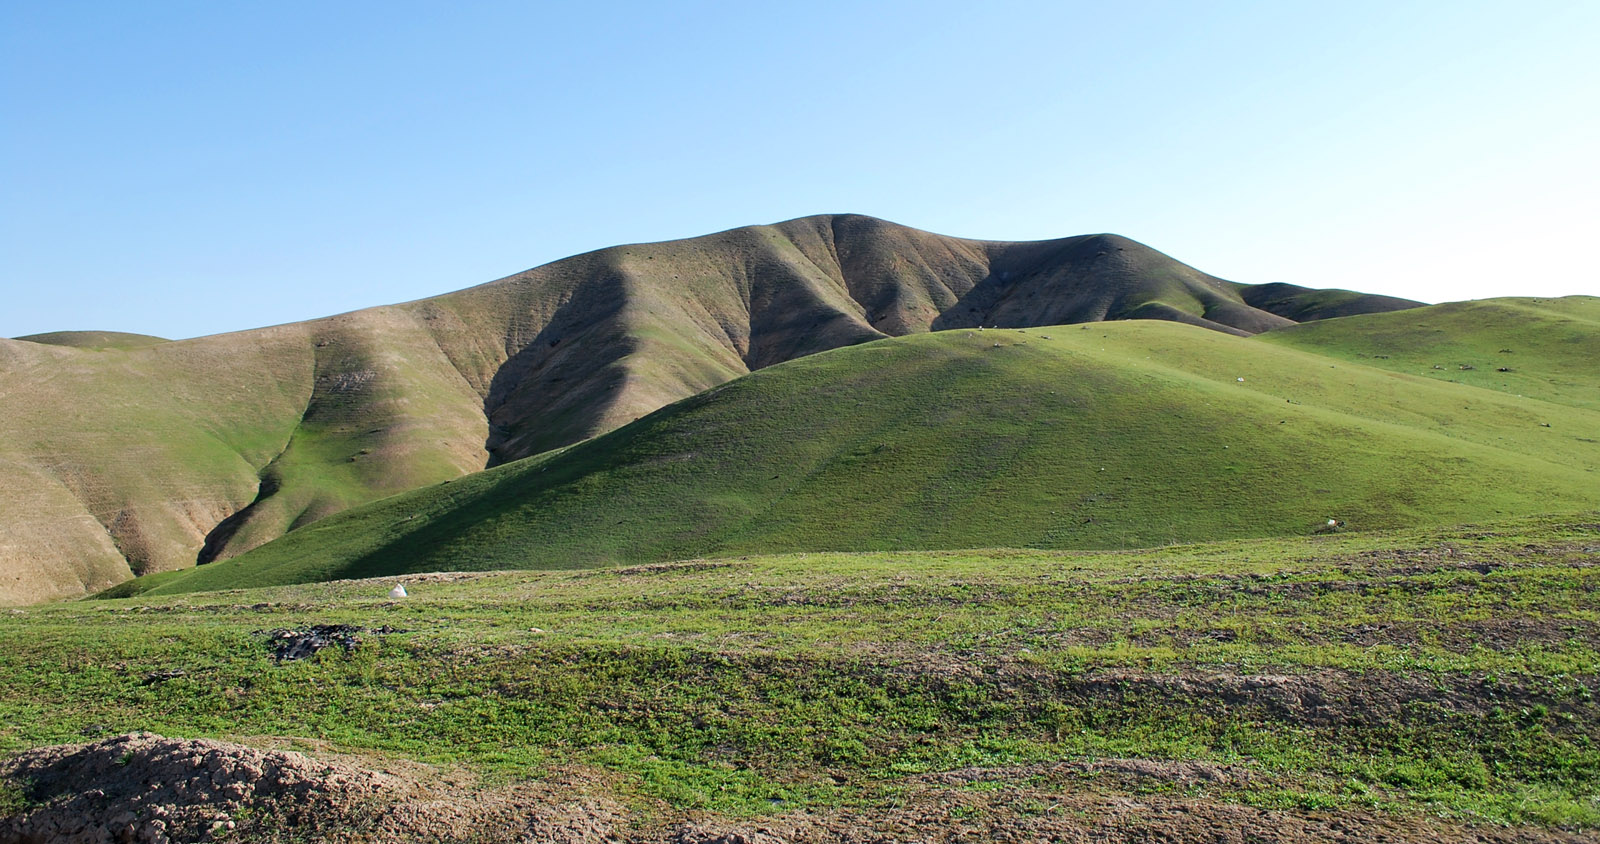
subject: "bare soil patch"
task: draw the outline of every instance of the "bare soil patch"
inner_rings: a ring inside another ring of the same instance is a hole
[[[681,825],[667,841],[677,844],[891,844],[972,842],[1106,844],[1310,844],[1315,842],[1419,844],[1440,842],[1572,844],[1595,840],[1582,834],[1524,828],[1472,827],[1435,820],[1397,817],[1365,812],[1296,812],[1254,808],[1207,799],[1050,792],[1015,789],[980,796],[939,789],[918,793],[893,810],[866,812],[851,810],[820,816],[788,816],[757,824],[735,825],[702,820]]]
[[[458,841],[485,832],[484,841],[537,841],[570,844],[622,841],[614,831],[618,810],[602,802],[573,803],[545,789],[526,787],[479,793],[422,775],[423,765],[392,773],[290,751],[259,749],[221,741],[172,739],[136,732],[88,744],[47,747],[28,751],[0,764],[0,778],[22,791],[24,808],[0,821],[0,844],[113,844],[219,841],[252,842],[303,840],[335,842]]]
[[[1255,808],[1204,797],[1106,793],[1103,782],[1089,788],[1080,775],[1108,775],[1111,783],[1152,778],[1175,786],[1242,785],[1254,776],[1244,767],[1128,759],[1105,759],[1012,769],[966,769],[921,777],[891,806],[788,813],[758,820],[736,820],[631,801],[632,810],[603,795],[602,778],[566,771],[560,783],[530,783],[488,790],[459,779],[430,777],[430,767],[404,762],[382,771],[345,761],[215,741],[174,739],[138,732],[88,744],[40,748],[0,763],[0,778],[24,792],[26,807],[0,820],[0,844],[48,842],[312,841],[343,842],[553,842],[557,844],[890,844],[894,842],[1166,842],[1176,844],[1255,842],[1563,842],[1593,841],[1581,833],[1531,828],[1474,827],[1433,819],[1399,817],[1359,811],[1287,811]],[[1000,785],[975,791],[975,783]]]
[[[1328,670],[1299,674],[1238,674],[1191,671],[1157,674],[1134,671],[1108,670],[1045,678],[1051,697],[1071,702],[1122,701],[1135,697],[1184,702],[1188,705],[1255,709],[1271,719],[1317,726],[1376,724],[1436,719],[1460,714],[1484,715],[1498,708],[1543,706],[1550,712],[1567,713],[1584,720],[1600,716],[1595,700],[1600,694],[1600,677],[1567,678],[1559,684],[1536,678],[1499,678],[1491,676],[1455,675],[1418,676],[1392,671],[1355,672]],[[1023,672],[1018,680],[1034,683],[1038,678]]]

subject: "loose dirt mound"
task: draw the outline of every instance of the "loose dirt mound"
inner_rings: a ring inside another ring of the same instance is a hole
[[[891,807],[844,809],[823,813],[795,812],[763,820],[741,822],[641,803],[633,815],[612,800],[587,796],[601,781],[568,772],[570,782],[479,789],[469,783],[436,781],[431,767],[407,764],[392,774],[284,751],[266,751],[218,741],[170,739],[138,732],[90,744],[35,749],[0,764],[0,780],[22,789],[25,807],[0,821],[0,844],[157,844],[161,842],[437,842],[456,841],[572,844],[890,844],[894,842],[1165,842],[1177,844],[1356,842],[1575,842],[1594,839],[1553,830],[1463,827],[1440,821],[1358,812],[1292,812],[1253,808],[1201,797],[1107,794],[1043,780],[1086,775],[1161,779],[1183,784],[1246,782],[1250,773],[1238,768],[1116,759],[1021,769],[967,769],[924,778]],[[974,792],[978,780],[1001,786]]]
[[[319,817],[334,820],[347,816],[352,807],[378,802],[403,788],[393,777],[338,764],[325,763],[294,752],[266,751],[215,741],[169,739],[147,733],[134,733],[86,745],[46,747],[31,751],[0,765],[0,776],[23,785],[29,809],[0,823],[0,842],[155,842],[200,840],[237,830],[241,808],[251,817],[271,816],[289,824],[315,824]]]
[[[266,751],[219,741],[170,739],[147,733],[134,733],[90,744],[39,748],[0,764],[0,777],[22,788],[26,809],[0,821],[0,844],[157,844],[196,841],[264,842],[281,840],[359,842],[476,840],[557,842],[563,844],[621,841],[612,830],[617,812],[605,804],[563,802],[556,796],[533,787],[469,793],[454,785],[421,782],[419,776],[386,774],[286,751]]]

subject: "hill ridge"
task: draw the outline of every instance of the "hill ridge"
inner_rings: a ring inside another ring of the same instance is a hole
[[[583,440],[742,374],[820,351],[939,328],[1139,318],[1171,319],[1240,335],[1293,324],[1289,319],[1245,304],[1247,287],[1210,276],[1132,240],[1106,234],[1014,243],[946,237],[861,215],[820,215],[680,240],[606,247],[447,294],[283,325],[128,348],[76,349],[17,340],[0,340],[0,391],[14,398],[0,408],[0,462],[8,467],[0,502],[0,601],[18,602],[90,592],[130,576],[234,556],[293,529],[355,505]]]

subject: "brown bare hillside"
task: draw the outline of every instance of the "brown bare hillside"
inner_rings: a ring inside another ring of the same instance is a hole
[[[123,342],[119,337],[38,335],[39,342],[0,339],[0,603],[25,603],[93,592],[137,574],[172,570],[231,556],[348,507],[582,440],[755,369],[823,350],[901,334],[983,325],[1016,327],[1127,318],[1171,319],[1243,335],[1294,323],[1290,318],[1247,303],[1246,287],[1209,276],[1129,239],[1103,234],[1021,244],[949,238],[862,216],[817,216],[686,240],[602,249],[444,296],[288,325],[180,341]],[[1339,313],[1391,310],[1415,303],[1351,293],[1339,302]]]

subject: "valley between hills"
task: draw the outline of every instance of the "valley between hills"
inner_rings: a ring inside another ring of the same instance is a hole
[[[828,215],[577,256],[455,293],[305,322],[185,340],[83,330],[0,340],[0,604],[0,840],[760,842],[845,841],[1583,841],[1600,828],[1600,297],[1506,298],[1430,305],[1355,291],[1230,283],[1115,234],[1016,244],[944,237],[863,216]]]

